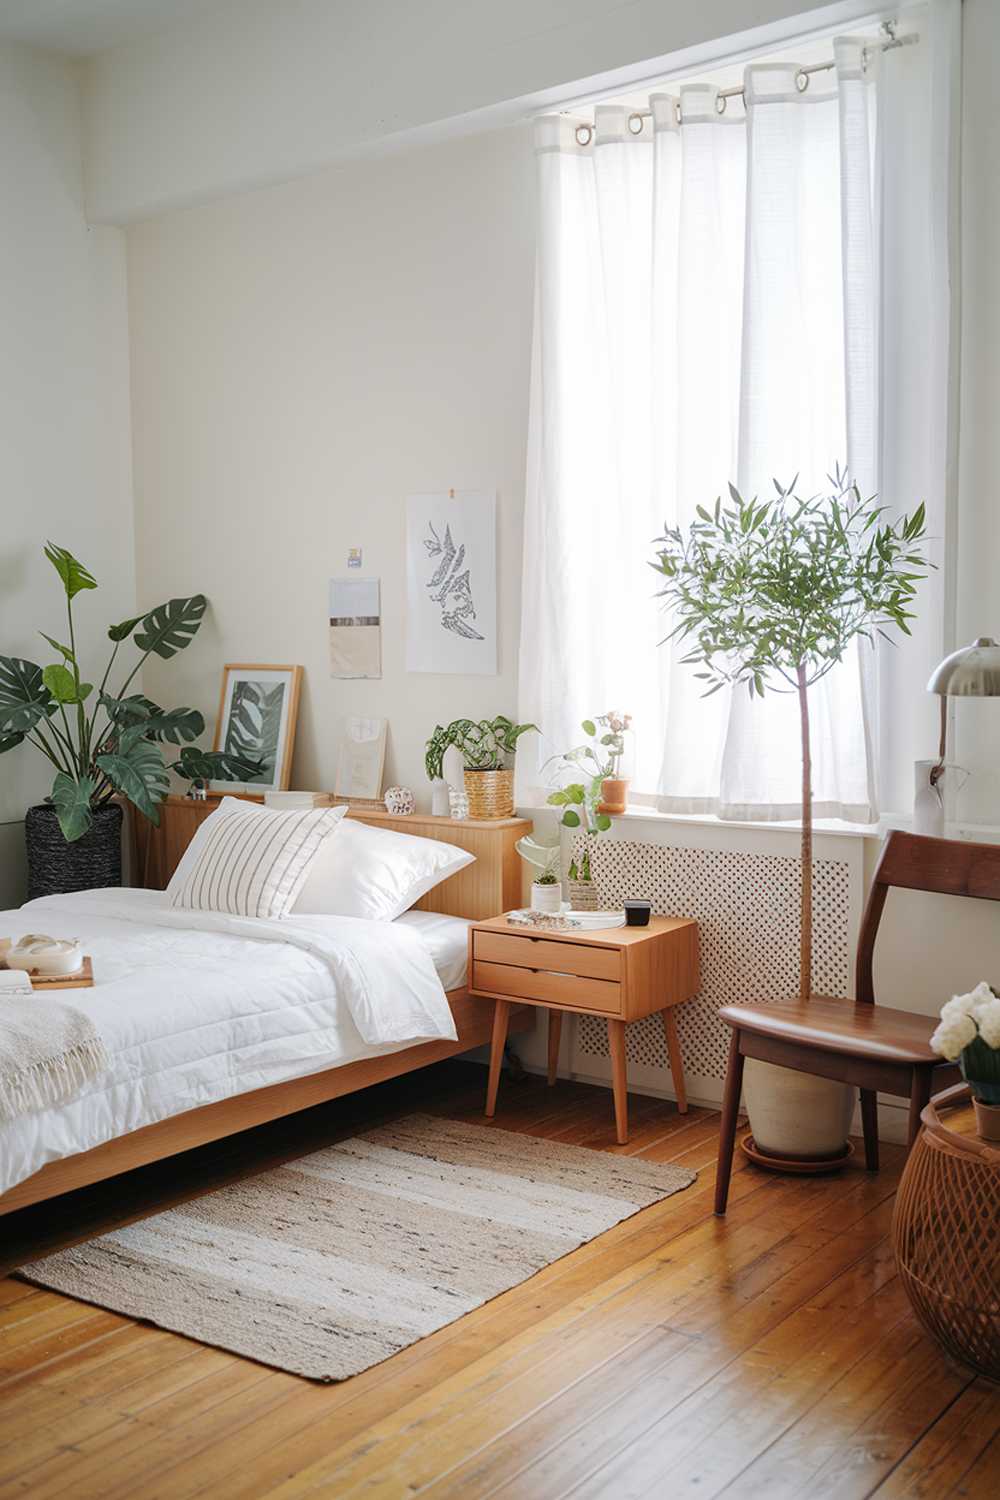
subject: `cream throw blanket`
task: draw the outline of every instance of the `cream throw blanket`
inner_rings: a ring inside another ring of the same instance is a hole
[[[0,1121],[11,1121],[28,1112],[42,1110],[65,1101],[109,1066],[108,1053],[92,1021],[82,1011],[36,994],[28,998],[0,997]]]

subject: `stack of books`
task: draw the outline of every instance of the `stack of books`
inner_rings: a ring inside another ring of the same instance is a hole
[[[301,791],[269,791],[264,793],[264,805],[269,808],[286,811],[297,809],[330,806],[332,800],[330,794],[321,792]]]

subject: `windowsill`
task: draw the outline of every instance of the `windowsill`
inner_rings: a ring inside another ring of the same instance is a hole
[[[781,821],[759,820],[724,820],[714,815],[667,813],[640,805],[630,805],[624,814],[613,817],[613,823],[651,823],[660,825],[701,826],[724,829],[787,832],[799,833],[802,827],[798,820]],[[886,818],[879,823],[870,825],[853,824],[831,819],[816,819],[813,824],[814,832],[827,836],[840,836],[852,838],[881,838],[890,827],[904,826],[904,820]],[[526,804],[518,807],[518,815],[528,817],[543,813],[556,816],[558,810],[546,804],[531,806]]]
[[[759,820],[723,820],[714,815],[667,813],[640,805],[630,805],[625,813],[614,817],[613,823],[649,823],[659,825],[701,826],[722,829],[800,833],[802,827],[798,820],[779,821]],[[886,813],[876,824],[854,824],[832,819],[815,819],[813,825],[814,833],[829,837],[861,838],[880,841],[892,830],[913,831],[911,815]],[[944,834],[946,838],[969,842],[1000,843],[1000,825],[958,821],[946,823]],[[558,810],[547,804],[531,805],[523,804],[517,808],[518,816],[531,817],[543,813],[556,817]]]

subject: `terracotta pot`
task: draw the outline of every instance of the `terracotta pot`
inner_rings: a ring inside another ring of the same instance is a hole
[[[776,1157],[818,1160],[837,1158],[844,1153],[854,1104],[854,1093],[847,1085],[752,1059],[746,1059],[744,1090],[754,1141],[760,1151]]]
[[[598,812],[608,815],[620,815],[625,813],[627,806],[627,797],[629,782],[628,778],[605,778],[602,782],[602,799],[598,806]]]
[[[977,1132],[980,1138],[992,1142],[1000,1142],[1000,1105],[987,1103],[973,1095],[973,1101],[977,1126]]]
[[[513,770],[506,769],[494,770],[464,770],[465,791],[468,797],[470,818],[478,820],[493,820],[514,817],[513,783]]]

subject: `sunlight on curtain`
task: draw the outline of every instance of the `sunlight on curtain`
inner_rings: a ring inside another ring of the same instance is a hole
[[[745,69],[745,111],[720,109],[716,88],[702,83],[652,97],[642,135],[632,135],[623,106],[597,107],[594,143],[580,146],[570,117],[546,116],[536,127],[540,211],[536,321],[524,560],[519,717],[543,726],[537,750],[519,754],[519,802],[530,805],[544,798],[547,757],[580,742],[580,719],[612,707],[634,718],[633,798],[674,812],[712,812],[732,818],[779,819],[798,815],[800,775],[795,699],[721,692],[707,701],[680,651],[659,644],[670,625],[656,601],[651,542],[665,523],[685,525],[733,481],[749,496],[798,476],[800,494],[817,493],[836,464],[845,462],[866,494],[878,488],[882,462],[880,328],[885,156],[885,110],[908,116],[926,107],[926,47],[864,57],[862,40],[845,38],[834,43],[835,68],[799,92],[794,65],[758,63]],[[853,653],[811,692],[816,815],[866,822],[877,817],[878,687],[875,656],[867,648]],[[943,485],[931,464],[909,465],[905,476],[925,486],[883,497],[901,511],[927,501],[933,530],[943,530]],[[905,167],[911,179],[931,178],[926,152],[910,137]],[[940,588],[929,604],[932,640],[941,638]],[[930,300],[931,264],[907,285]],[[901,659],[915,681],[930,668],[903,653]],[[920,407],[941,399],[928,387]]]

